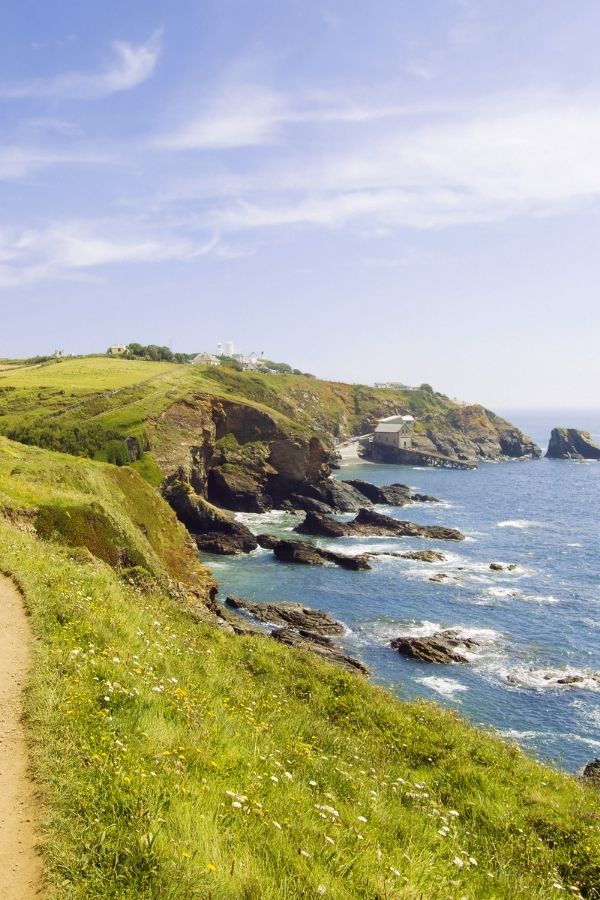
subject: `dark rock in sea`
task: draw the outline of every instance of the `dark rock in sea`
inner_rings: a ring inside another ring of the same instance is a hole
[[[469,663],[468,659],[464,654],[464,650],[475,648],[480,645],[475,640],[461,637],[456,631],[448,629],[426,637],[399,637],[391,641],[391,647],[404,656],[422,661],[442,664],[459,663]],[[457,651],[463,649],[463,653]]]
[[[178,518],[192,534],[199,548],[207,552],[226,554],[247,553],[255,549],[258,545],[256,538],[248,528],[235,520],[231,514],[218,509],[197,494],[189,483],[175,479],[166,483],[163,489],[163,495],[175,512]]]
[[[494,562],[489,564],[489,569],[492,571],[514,571],[518,568],[516,564],[502,564]]]
[[[305,629],[295,630],[291,628],[282,628],[272,631],[271,636],[275,639],[289,646],[313,652],[330,662],[356,674],[368,674],[369,670],[362,662],[346,655],[341,648],[328,637],[320,635]]]
[[[402,558],[431,563],[436,562],[441,562],[445,560],[444,554],[439,551],[433,550],[423,550],[419,551],[412,551],[399,554]]]
[[[424,494],[416,493],[410,496],[411,502],[420,502],[422,503],[427,502],[438,503],[440,502],[438,498]]]
[[[324,565],[328,563],[332,563],[343,568],[353,570],[360,570],[371,569],[367,558],[363,555],[351,556],[330,551],[319,548],[309,542],[288,540],[280,540],[272,547],[276,559],[282,562],[288,562],[309,565]]]
[[[313,609],[302,604],[290,602],[268,603],[255,603],[240,597],[231,596],[226,598],[226,604],[234,609],[245,611],[261,622],[285,628],[289,627],[299,630],[303,629],[316,634],[328,636],[339,635],[345,632],[345,627],[324,611]]]
[[[372,503],[396,506],[402,506],[410,502],[410,490],[408,486],[397,483],[385,486],[377,486],[361,480],[350,480],[343,483],[351,485]],[[364,506],[364,499],[361,505]]]
[[[289,503],[294,510],[311,511],[317,512],[323,514],[329,514],[331,511],[331,506],[321,501],[314,498],[295,493],[290,494]]]
[[[252,552],[258,545],[254,535],[238,523],[232,523],[232,533],[225,533],[216,531],[193,535],[199,550],[209,553],[228,555],[233,555]],[[235,527],[240,529],[236,534]]]
[[[502,564],[496,563],[492,563],[489,565],[489,569],[493,571],[502,571],[504,570],[504,566]]]
[[[600,789],[600,758],[598,758],[588,763],[583,769],[581,776],[582,780],[587,784],[593,787]]]
[[[429,582],[442,583],[448,580],[450,576],[445,573],[437,573],[428,578]]]
[[[340,480],[328,479],[315,487],[310,495],[311,496],[328,506],[334,511],[339,512],[356,512],[368,502],[363,494],[349,483]]]
[[[250,471],[241,467],[232,465],[224,465],[217,468],[212,468],[208,475],[208,495],[211,501],[230,510],[253,512],[263,512],[272,508],[272,502],[263,491],[263,486],[260,480]]]
[[[600,460],[600,446],[594,443],[589,432],[571,428],[559,427],[552,430],[546,457],[556,459],[581,459]]]
[[[259,534],[257,537],[257,541],[259,546],[264,549],[273,550],[277,543],[281,539],[273,535],[265,534]]]
[[[445,540],[464,540],[464,535],[456,529],[439,526],[419,525],[411,522],[394,519],[370,509],[362,508],[352,522],[341,522],[331,517],[309,512],[306,515],[305,520],[294,529],[297,533],[318,536],[333,537],[358,535],[367,536],[397,536],[422,537]]]

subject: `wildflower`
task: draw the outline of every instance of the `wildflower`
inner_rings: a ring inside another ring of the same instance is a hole
[[[448,814],[449,815],[454,817],[458,817],[460,815],[458,811],[454,810],[450,810]]]
[[[307,783],[312,787],[316,787],[317,786],[317,782],[313,780],[311,780]]]
[[[463,868],[464,864],[463,860],[459,857],[455,857],[453,860],[453,864],[459,868]]]
[[[326,805],[316,805],[315,808],[329,814],[335,818],[339,818],[339,812],[334,808],[330,806]]]
[[[325,895],[327,891],[326,886],[322,884],[318,884],[320,885],[316,888],[316,893],[321,896]]]
[[[216,871],[216,867],[214,864],[210,863],[209,862],[206,866],[207,871],[211,872],[215,872]]]
[[[243,808],[242,807],[242,803],[236,800],[233,800],[231,804],[232,808],[239,809]]]
[[[450,830],[447,826],[443,826],[442,828],[438,830],[438,834],[443,837],[447,836],[448,835]]]
[[[357,820],[362,823],[367,823],[367,818],[361,815],[357,817]]]
[[[325,842],[333,846],[335,846],[335,842],[331,837],[327,836],[325,836]]]
[[[282,825],[278,822],[274,820],[273,821],[273,826],[279,830],[282,830]]]
[[[310,858],[310,853],[303,849],[300,849],[298,854],[306,858]]]
[[[278,777],[274,775],[271,775],[270,778],[271,781],[275,783],[278,783],[279,781]]]
[[[473,857],[469,857],[468,859],[469,865],[473,866],[477,866],[478,865],[477,861]]]
[[[395,867],[391,866],[390,865],[390,870],[395,876],[400,877],[401,875],[401,874]]]
[[[358,832],[356,836],[357,840],[364,840],[364,838],[362,834],[358,834]]]
[[[552,885],[553,888],[557,890],[564,890],[564,888],[560,883],[556,882],[555,881]]]
[[[288,771],[284,771],[284,776],[289,780],[293,780],[293,778],[292,774]]]

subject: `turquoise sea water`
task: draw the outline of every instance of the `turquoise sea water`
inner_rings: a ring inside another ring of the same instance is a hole
[[[329,611],[348,627],[343,642],[350,653],[363,659],[373,671],[373,679],[403,697],[423,696],[454,708],[476,723],[490,725],[537,756],[573,771],[600,753],[600,685],[589,676],[600,671],[600,463],[541,460],[486,464],[471,472],[386,466],[358,462],[343,466],[336,477],[361,478],[380,485],[398,481],[441,499],[441,504],[417,504],[399,509],[381,507],[381,511],[401,519],[459,527],[468,537],[463,543],[402,538],[347,538],[318,541],[320,545],[354,553],[370,550],[440,549],[446,556],[445,562],[429,564],[391,557],[374,559],[371,572],[349,572],[333,567],[317,568],[277,563],[271,552],[259,550],[245,558],[205,558],[220,583],[220,599],[236,593],[254,600],[295,600]],[[483,641],[469,665],[438,666],[404,659],[389,647],[390,639],[400,634],[426,634],[443,627],[459,628]],[[504,413],[545,449],[551,427],[560,423],[585,428],[600,440],[600,413]],[[276,512],[239,517],[254,530],[285,535],[303,516]],[[517,572],[492,572],[490,562],[517,563]],[[585,680],[577,685],[559,685],[556,679],[569,674],[583,675]],[[450,576],[445,583],[432,583],[429,578],[438,571]]]

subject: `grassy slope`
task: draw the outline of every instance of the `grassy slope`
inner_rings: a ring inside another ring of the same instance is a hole
[[[0,567],[21,583],[39,641],[26,702],[35,769],[46,803],[46,854],[54,895],[61,898],[301,898],[325,894],[334,898],[549,898],[557,895],[554,884],[579,887],[585,897],[600,898],[600,803],[597,795],[431,704],[403,704],[368,683],[267,639],[234,637],[194,621],[184,605],[173,602],[160,588],[162,548],[151,548],[150,537],[166,528],[174,558],[189,562],[185,540],[162,503],[135,473],[1,441],[0,453]],[[135,587],[114,567],[53,540],[40,540],[31,527],[36,506],[88,503],[92,494],[154,568],[154,586]],[[144,523],[148,539],[134,518],[149,503],[153,510]]]

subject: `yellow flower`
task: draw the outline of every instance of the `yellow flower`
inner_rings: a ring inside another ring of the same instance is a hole
[[[216,870],[216,866],[213,864],[212,863],[208,863],[206,867],[207,871],[211,872],[215,872]]]

